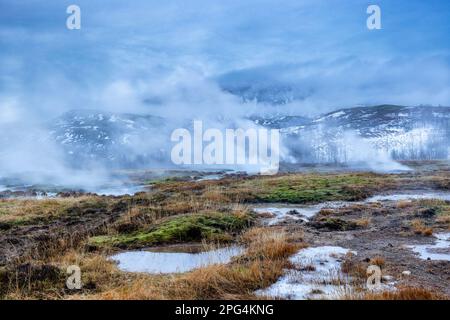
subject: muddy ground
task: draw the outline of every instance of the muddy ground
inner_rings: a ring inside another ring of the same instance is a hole
[[[448,225],[436,222],[436,214],[431,210],[425,210],[419,201],[414,201],[406,208],[398,208],[398,201],[383,201],[378,203],[359,205],[350,205],[342,208],[324,209],[308,222],[289,220],[280,224],[292,234],[301,234],[304,241],[313,246],[338,246],[356,251],[357,255],[351,257],[352,262],[360,267],[361,272],[365,271],[373,258],[380,257],[384,260],[382,271],[383,276],[390,276],[397,286],[418,286],[433,289],[450,297],[450,261],[423,260],[407,246],[419,244],[432,244],[436,239],[432,236],[418,234],[411,228],[411,222],[416,219],[420,219],[436,233],[449,231]],[[368,226],[359,226],[353,222],[358,222],[367,218]],[[409,271],[411,275],[404,275],[403,271]],[[450,255],[450,249],[445,252]]]

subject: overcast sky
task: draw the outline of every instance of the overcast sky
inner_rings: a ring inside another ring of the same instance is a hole
[[[291,83],[310,95],[293,107],[299,110],[324,110],[361,104],[392,103],[410,105],[429,104],[450,106],[450,0],[386,0],[382,1],[348,0],[294,0],[290,1],[244,0],[204,0],[200,1],[174,0],[160,1],[138,0],[129,1],[117,0],[100,1],[88,0],[55,1],[39,0],[0,0],[0,113],[3,121],[28,114],[36,116],[54,114],[77,108],[94,108],[103,110],[152,113],[156,107],[141,101],[155,99],[163,101],[185,100],[194,111],[197,105],[220,105],[221,109],[231,98],[223,96],[217,84],[217,79],[226,75],[235,80]],[[71,3],[81,7],[81,30],[67,30],[66,25],[66,9]],[[378,4],[381,8],[382,29],[370,31],[366,26],[368,4]]]

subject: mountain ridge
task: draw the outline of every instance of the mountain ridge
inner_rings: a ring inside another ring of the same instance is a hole
[[[279,129],[282,135],[283,143],[289,150],[292,157],[298,162],[345,162],[351,160],[352,149],[356,146],[366,145],[374,150],[382,151],[396,159],[404,160],[442,158],[448,158],[450,151],[450,107],[385,105],[365,107],[342,108],[311,118],[293,115],[247,116],[253,123],[271,129]],[[81,109],[68,111],[53,121],[50,127],[50,136],[63,150],[69,161],[81,164],[92,161],[99,161],[121,166],[125,164],[129,166],[144,164],[150,161],[168,161],[170,150],[170,132],[175,129],[168,119],[151,115],[139,115],[128,113],[115,113]]]

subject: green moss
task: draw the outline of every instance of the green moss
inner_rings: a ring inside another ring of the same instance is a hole
[[[347,201],[363,199],[370,195],[370,189],[377,181],[376,176],[352,175],[335,175],[331,176],[319,175],[308,175],[301,177],[292,177],[288,176],[279,178],[274,181],[267,181],[263,186],[262,191],[257,194],[257,200],[261,201],[270,202],[307,203],[311,203],[327,201]]]
[[[149,230],[136,232],[129,234],[122,234],[115,236],[98,236],[90,239],[90,244],[97,246],[138,247],[149,246],[157,244],[197,241],[204,239],[217,240],[230,240],[230,234],[240,231],[250,225],[252,220],[249,215],[242,215],[215,213],[213,214],[196,214],[179,216],[171,218],[154,227]]]
[[[158,187],[171,184],[181,182],[190,180],[189,179],[189,177],[167,177],[163,178],[150,180],[146,180],[144,183],[144,184],[149,185],[151,185],[155,187]]]
[[[419,205],[425,209],[432,210],[439,216],[443,217],[450,216],[450,205],[445,200],[433,199],[420,199],[422,200],[418,200]]]

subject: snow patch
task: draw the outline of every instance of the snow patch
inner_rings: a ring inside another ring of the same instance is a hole
[[[348,279],[343,278],[341,271],[341,264],[343,260],[348,253],[356,254],[356,252],[341,247],[333,246],[323,246],[303,249],[289,259],[296,268],[285,270],[285,274],[275,283],[268,288],[256,291],[256,295],[296,300],[337,298],[340,293],[345,292],[350,285]]]

